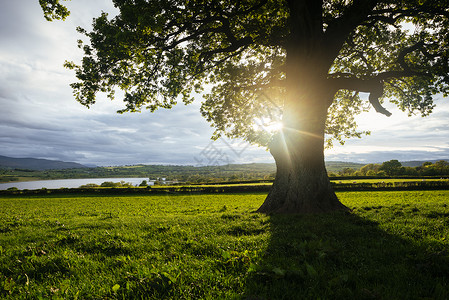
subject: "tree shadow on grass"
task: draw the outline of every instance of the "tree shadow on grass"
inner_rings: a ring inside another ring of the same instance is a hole
[[[243,299],[417,299],[449,299],[449,256],[447,251],[437,251],[429,244],[418,243],[388,233],[381,229],[376,222],[348,213],[335,213],[320,215],[276,215],[270,217],[271,239],[265,252],[259,256],[249,271]]]

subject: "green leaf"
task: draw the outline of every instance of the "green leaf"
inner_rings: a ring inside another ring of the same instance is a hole
[[[221,254],[223,259],[226,260],[232,259],[231,258],[231,253],[227,251],[223,250],[222,250]]]
[[[115,293],[119,290],[120,286],[119,284],[115,284],[112,288],[112,291]]]

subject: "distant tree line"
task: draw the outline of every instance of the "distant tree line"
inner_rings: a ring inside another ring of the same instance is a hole
[[[365,165],[358,170],[351,168],[345,168],[338,172],[330,172],[329,176],[333,177],[342,176],[342,177],[355,176],[382,177],[407,176],[413,177],[436,176],[449,176],[449,164],[446,160],[441,160],[434,163],[430,162],[424,162],[421,166],[413,167],[404,166],[397,160],[391,160],[378,164],[369,164]]]
[[[106,181],[98,185],[99,184],[90,183],[80,186],[80,188],[90,188],[103,187],[116,188],[125,187],[129,188],[130,187],[134,187],[131,183],[123,181],[118,182]],[[146,184],[146,181],[145,182]]]
[[[176,181],[185,184],[218,183],[233,182],[231,183],[253,181],[269,181],[274,179],[275,175],[275,168],[274,164],[252,164],[236,165],[214,166],[204,166],[200,167],[192,166],[137,165],[133,166],[109,167],[103,167],[76,169],[52,170],[46,170],[40,171],[17,169],[0,169],[0,182],[10,182],[22,180],[36,180],[90,178],[115,178],[138,177],[147,178],[154,181],[160,178],[164,178],[168,181]],[[333,171],[328,173],[330,177],[393,177],[397,176],[414,177],[432,176],[449,177],[449,162],[441,160],[434,163],[430,162],[425,162],[421,166],[413,167],[404,166],[397,160],[391,160],[378,164],[368,164],[357,169],[356,164],[340,162],[339,169],[335,170],[335,165],[329,168]]]

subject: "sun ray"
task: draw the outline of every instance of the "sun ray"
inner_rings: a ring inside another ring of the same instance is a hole
[[[322,136],[318,135],[305,131],[303,131],[289,127],[282,127],[283,131],[288,131],[296,133],[303,135],[305,135],[313,137],[318,139],[322,140],[325,138]]]
[[[256,118],[255,117],[253,126],[255,130],[260,130],[273,134],[283,129],[283,123],[280,121],[274,121],[270,119],[264,118]]]

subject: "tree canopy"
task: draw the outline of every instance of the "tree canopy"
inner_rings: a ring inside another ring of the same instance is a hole
[[[286,1],[263,0],[229,1],[174,1],[114,0],[114,4],[121,12],[111,19],[105,12],[94,20],[92,32],[77,28],[90,39],[88,44],[79,43],[85,53],[81,65],[66,63],[68,67],[74,68],[80,81],[72,85],[78,101],[87,106],[94,104],[96,92],[107,92],[112,99],[116,88],[124,90],[126,107],[122,111],[136,111],[146,107],[153,111],[159,108],[169,108],[181,99],[186,103],[193,101],[191,91],[207,91],[201,112],[216,129],[215,136],[242,137],[251,142],[267,144],[267,132],[259,130],[261,126],[250,126],[256,124],[268,125],[281,119],[285,89],[286,47],[292,42],[289,33],[289,22],[294,22]],[[380,1],[356,0],[351,1],[313,1],[319,15],[303,1],[297,1],[304,11],[310,9],[309,16],[314,24],[303,30],[315,30],[307,33],[327,52],[322,59],[328,61],[328,84],[335,87],[336,95],[328,114],[327,133],[341,142],[343,137],[359,136],[353,116],[367,110],[370,103],[380,113],[390,115],[380,104],[387,98],[405,112],[428,115],[434,107],[432,95],[448,92],[448,1]],[[67,16],[58,1],[39,1],[46,4],[46,14]],[[359,95],[360,91],[371,93],[369,100],[364,100]]]

